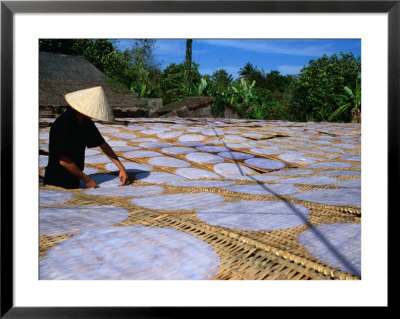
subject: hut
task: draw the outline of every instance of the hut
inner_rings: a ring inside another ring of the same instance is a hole
[[[136,97],[126,88],[119,86],[106,77],[107,76],[83,57],[81,56],[53,53],[39,51],[39,115],[57,115],[67,104],[63,97],[66,93],[97,86],[102,86],[116,117],[137,117],[146,116],[149,103],[155,103],[146,99],[141,99]]]

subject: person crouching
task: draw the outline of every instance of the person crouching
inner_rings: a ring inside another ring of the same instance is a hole
[[[125,168],[115,153],[110,146],[104,139],[95,125],[92,119],[108,122],[114,121],[114,115],[101,86],[68,93],[64,97],[69,106],[67,110],[57,118],[51,126],[49,140],[49,159],[48,164],[45,170],[44,184],[57,186],[70,189],[79,188],[80,180],[84,182],[88,188],[95,188],[99,187],[95,181],[83,172],[84,168],[85,148],[99,147],[119,169],[120,186],[125,185],[128,179]]]

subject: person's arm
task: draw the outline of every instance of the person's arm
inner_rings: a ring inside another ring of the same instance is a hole
[[[85,183],[88,188],[97,188],[99,187],[97,183],[91,178],[81,171],[75,163],[68,157],[64,156],[60,156],[60,160],[59,161],[60,165],[67,169],[69,173],[77,177]]]
[[[118,168],[120,170],[119,177],[121,182],[119,186],[125,185],[128,180],[128,176],[126,172],[125,168],[118,158],[118,157],[106,141],[104,143],[100,145],[100,147],[105,154],[111,159]]]

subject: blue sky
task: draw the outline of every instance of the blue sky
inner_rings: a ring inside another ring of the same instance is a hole
[[[325,54],[329,56],[335,53],[339,54],[342,51],[346,53],[353,52],[356,57],[361,57],[361,39],[270,39],[266,40],[262,39],[193,39],[192,52],[192,58],[193,62],[200,64],[199,70],[201,74],[210,74],[219,69],[224,69],[235,78],[237,78],[239,69],[243,67],[247,62],[250,62],[259,69],[263,69],[267,73],[273,70],[278,70],[282,75],[291,74],[298,74],[301,68],[307,65],[310,60],[319,58]],[[180,63],[185,60],[186,39],[161,39],[156,41],[154,54],[163,69],[171,63]],[[123,50],[132,46],[133,40],[122,39],[117,41],[119,50]]]

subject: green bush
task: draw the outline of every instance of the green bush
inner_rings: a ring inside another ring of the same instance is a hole
[[[299,121],[328,121],[333,113],[342,105],[343,99],[339,96],[343,94],[343,87],[352,87],[357,81],[358,74],[361,72],[361,64],[360,59],[356,59],[352,53],[349,54],[341,53],[339,57],[335,54],[330,57],[325,55],[317,60],[311,60],[308,66],[304,67],[301,71],[295,84],[296,86],[294,91],[292,112]],[[335,119],[339,121],[350,122],[352,116],[350,110],[345,110]]]

